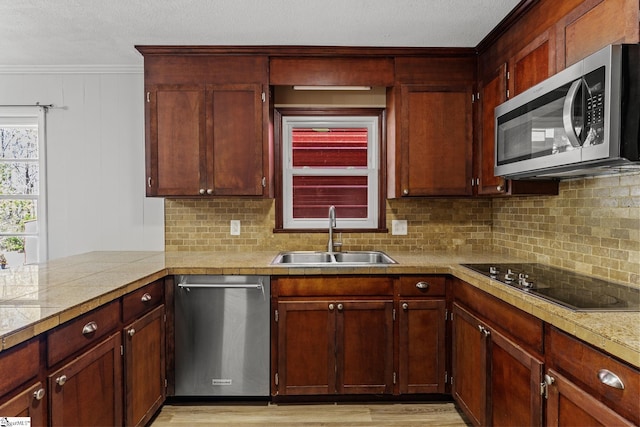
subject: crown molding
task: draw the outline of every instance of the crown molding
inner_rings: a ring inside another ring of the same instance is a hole
[[[0,65],[0,74],[143,74],[143,65],[32,65]]]

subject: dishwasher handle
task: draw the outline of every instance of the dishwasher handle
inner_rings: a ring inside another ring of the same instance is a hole
[[[263,289],[263,283],[234,284],[222,283],[203,283],[199,284],[179,283],[177,287],[186,288],[217,288],[240,289]]]

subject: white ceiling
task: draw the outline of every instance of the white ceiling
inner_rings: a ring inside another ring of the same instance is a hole
[[[0,0],[0,66],[58,66],[81,65],[142,66],[142,56],[134,49],[134,45],[305,45],[330,46],[433,47],[474,47],[518,4],[518,0],[205,0]]]

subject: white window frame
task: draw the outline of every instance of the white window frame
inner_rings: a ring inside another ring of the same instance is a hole
[[[283,214],[283,229],[319,229],[328,227],[328,217],[297,219],[293,218],[293,177],[298,175],[307,176],[367,176],[367,218],[336,218],[336,227],[344,229],[378,229],[379,197],[379,175],[380,171],[379,150],[380,141],[378,116],[283,116],[282,121],[283,190],[282,194]],[[362,128],[367,127],[368,136],[367,153],[367,168],[331,168],[293,167],[292,136],[293,128]]]
[[[28,199],[37,201],[37,231],[32,233],[27,232],[17,233],[0,233],[1,237],[10,236],[17,236],[27,238],[32,237],[36,237],[38,242],[37,262],[40,263],[48,260],[47,204],[46,163],[46,125],[45,116],[48,108],[41,106],[18,106],[14,107],[0,106],[0,124],[7,126],[37,126],[38,130],[38,162],[39,186],[37,195],[0,195],[0,199]]]

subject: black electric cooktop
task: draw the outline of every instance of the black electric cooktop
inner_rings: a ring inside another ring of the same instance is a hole
[[[533,295],[563,306],[575,311],[640,311],[640,289],[614,283],[565,270],[536,263],[513,263],[509,264],[463,264],[464,266],[491,278]]]

